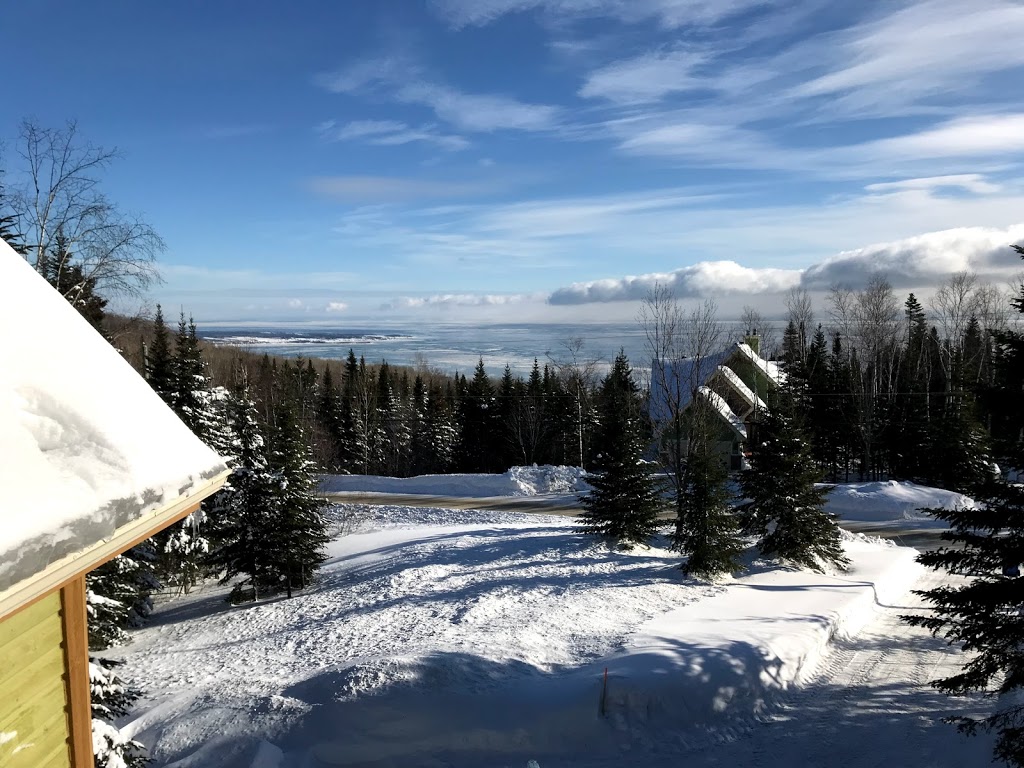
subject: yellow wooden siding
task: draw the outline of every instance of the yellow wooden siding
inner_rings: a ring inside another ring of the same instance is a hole
[[[0,621],[0,766],[7,768],[56,768],[69,766],[67,707],[60,598],[57,592]]]

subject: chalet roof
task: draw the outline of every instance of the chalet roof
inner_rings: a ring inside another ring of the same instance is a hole
[[[666,390],[674,402],[681,408],[688,406],[693,392],[707,385],[715,375],[725,378],[741,396],[753,406],[764,407],[763,401],[744,384],[730,367],[731,363],[738,358],[749,362],[775,384],[780,384],[783,377],[777,363],[764,360],[746,343],[739,342],[717,352],[694,358],[687,358],[666,362],[663,367],[652,363],[652,388]],[[656,419],[662,417],[663,406],[658,404],[662,398],[654,397],[652,404],[652,414]]]
[[[4,288],[0,309],[0,335],[4,339],[0,367],[0,599],[53,564],[106,541],[126,525],[143,534],[148,514],[206,495],[225,471],[225,462],[199,440],[121,356],[27,262],[0,239],[0,283]]]

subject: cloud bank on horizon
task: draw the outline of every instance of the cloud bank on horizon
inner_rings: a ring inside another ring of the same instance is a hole
[[[641,300],[657,285],[668,287],[680,298],[716,298],[732,295],[778,294],[798,286],[813,291],[827,290],[834,286],[860,289],[874,276],[882,276],[896,288],[923,288],[934,287],[955,273],[967,271],[995,280],[1011,278],[1021,267],[1020,259],[1008,245],[1024,241],[1024,223],[1003,230],[988,228],[960,228],[930,233],[887,243],[876,244],[840,253],[801,270],[744,267],[732,261],[703,262],[668,272],[582,282],[555,290],[547,299],[551,304],[562,305]]]

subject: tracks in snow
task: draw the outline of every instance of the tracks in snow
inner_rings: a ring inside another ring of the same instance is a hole
[[[967,768],[991,764],[991,740],[985,736],[969,738],[960,735],[953,726],[942,722],[943,716],[984,713],[987,703],[979,698],[951,698],[930,687],[930,681],[956,673],[962,664],[962,655],[922,629],[905,625],[899,616],[928,610],[919,596],[908,593],[894,605],[877,606],[875,616],[855,638],[836,638],[832,650],[806,684],[782,696],[760,722],[753,723],[735,738],[721,742],[703,756],[701,765],[770,768],[795,765],[879,768],[895,764],[928,766],[932,768]],[[930,571],[917,582],[915,589],[928,589],[943,583],[943,576]]]

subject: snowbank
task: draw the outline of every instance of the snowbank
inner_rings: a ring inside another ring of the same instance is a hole
[[[963,494],[913,483],[890,480],[836,485],[828,497],[826,509],[843,520],[867,522],[913,521],[924,526],[946,527],[946,524],[920,511],[921,508],[940,508],[947,509],[962,508],[973,509],[977,507],[974,500]]]
[[[585,481],[586,474],[581,468],[564,466],[515,466],[502,474],[462,474],[430,475],[402,478],[368,475],[324,475],[319,489],[325,493],[353,492],[358,493],[384,493],[474,498],[481,497],[573,495],[590,490]]]

